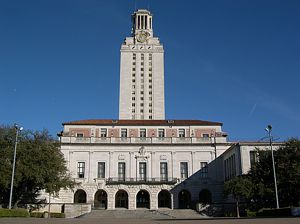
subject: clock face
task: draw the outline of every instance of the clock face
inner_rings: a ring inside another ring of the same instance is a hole
[[[149,33],[144,31],[140,31],[137,35],[136,37],[138,42],[144,43],[150,35]]]

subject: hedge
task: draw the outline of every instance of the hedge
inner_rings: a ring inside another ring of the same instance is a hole
[[[30,216],[29,212],[25,209],[7,209],[1,208],[0,211],[0,217],[28,217]]]
[[[30,217],[41,218],[49,217],[48,216],[48,212],[31,212],[30,215]],[[50,213],[50,218],[65,218],[65,214],[63,213],[52,213],[54,212]]]
[[[257,216],[264,217],[284,217],[291,216],[291,208],[289,207],[285,208],[281,208],[267,209],[266,208],[261,210],[257,213]]]

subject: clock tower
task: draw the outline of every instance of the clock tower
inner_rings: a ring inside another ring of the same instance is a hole
[[[120,87],[119,110],[119,119],[148,120],[165,120],[164,89],[164,52],[163,47],[158,38],[153,36],[152,15],[148,10],[140,9],[132,14],[132,33],[131,37],[127,37],[121,47],[120,72]]]

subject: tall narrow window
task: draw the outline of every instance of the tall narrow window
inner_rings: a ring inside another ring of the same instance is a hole
[[[185,136],[185,129],[179,129],[179,136],[180,138],[184,138]]]
[[[203,178],[207,178],[208,176],[208,165],[207,167],[208,163],[206,162],[200,162],[200,177]]]
[[[127,136],[127,129],[121,129],[121,136],[122,138],[126,138]],[[135,105],[134,104],[134,106],[135,106]]]
[[[145,138],[146,136],[146,129],[140,129],[140,138]]]
[[[107,129],[105,128],[101,128],[101,137],[107,137]]]
[[[144,181],[146,181],[146,162],[140,162],[139,165],[139,180]]]
[[[205,138],[209,138],[209,134],[205,133],[201,135],[203,136],[201,137]]]
[[[78,162],[77,166],[77,170],[78,178],[84,178],[85,174],[85,162]]]
[[[158,137],[160,138],[164,138],[165,136],[165,130],[163,129],[158,129]]]
[[[125,162],[119,162],[118,165],[118,177],[119,181],[125,181]]]
[[[105,162],[98,162],[98,173],[97,177],[100,178],[105,178]]]
[[[253,167],[257,161],[257,152],[255,151],[250,151],[250,166]]]
[[[186,179],[188,176],[188,163],[186,162],[180,162],[180,166],[181,178]]]
[[[76,137],[79,138],[83,138],[84,136],[84,134],[82,133],[76,133]]]
[[[167,162],[161,162],[160,165],[160,177],[161,181],[167,181],[168,179],[168,171]]]

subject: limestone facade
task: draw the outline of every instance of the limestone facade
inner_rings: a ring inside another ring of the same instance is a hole
[[[162,120],[148,121],[116,120],[83,120],[65,123],[61,138],[61,150],[65,157],[69,171],[79,185],[74,191],[62,191],[56,202],[73,203],[91,203],[95,208],[99,207],[108,209],[125,208],[131,209],[142,208],[156,209],[160,207],[177,208],[190,208],[199,201],[199,193],[203,190],[209,191],[212,201],[222,201],[221,190],[221,184],[212,162],[227,149],[230,145],[227,141],[226,133],[222,132],[222,124],[215,122],[181,120],[169,121]],[[196,136],[195,133],[203,133]],[[78,192],[83,193],[78,196]]]

